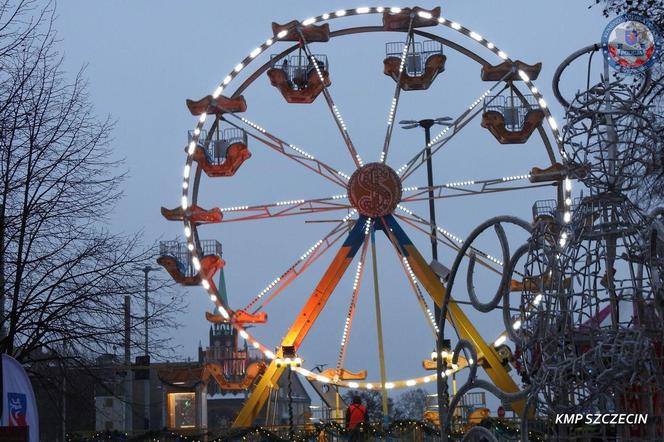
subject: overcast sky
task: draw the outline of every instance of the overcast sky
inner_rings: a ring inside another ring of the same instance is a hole
[[[99,115],[110,114],[117,122],[112,148],[127,160],[130,171],[125,197],[112,218],[112,229],[129,232],[143,229],[148,240],[181,236],[182,226],[162,219],[159,206],[178,206],[187,133],[196,123],[184,105],[186,98],[198,99],[212,92],[230,70],[254,48],[271,36],[271,21],[282,23],[344,8],[381,5],[370,0],[363,5],[338,1],[114,1],[59,1],[57,27],[70,74],[86,64],[91,98]],[[551,77],[559,62],[576,49],[599,41],[606,22],[598,8],[588,9],[589,0],[534,1],[530,0],[460,0],[443,3],[443,15],[485,36],[515,59],[544,63],[538,84],[559,120],[563,112],[551,94]],[[377,160],[384,135],[386,118],[395,83],[382,73],[386,41],[403,41],[403,34],[375,34],[338,38],[326,44],[315,45],[314,52],[329,55],[332,93],[364,162]],[[218,239],[223,245],[231,307],[242,307],[333,226],[304,220],[342,218],[344,212],[320,217],[301,216],[201,228],[201,239]],[[203,179],[200,205],[221,207],[336,195],[344,191],[253,141],[249,146],[253,156],[232,179]],[[245,116],[350,175],[353,165],[321,96],[313,105],[288,105],[263,75],[245,93],[249,108]],[[383,237],[377,237],[389,378],[401,379],[423,375],[420,362],[432,349],[432,337],[392,250]],[[501,146],[474,120],[463,133],[435,157],[435,183],[526,174],[532,166],[545,166],[547,159],[541,140],[534,137],[525,145]],[[427,92],[403,92],[396,120],[458,115],[488,87],[479,79],[479,65],[446,48],[447,68]],[[513,214],[529,219],[531,207],[535,200],[555,197],[551,188],[437,202],[438,224],[464,238],[477,224],[494,215]],[[351,291],[354,263],[300,351],[308,366],[323,363],[334,366]],[[252,329],[267,345],[276,345],[333,256],[325,255],[268,307],[269,323]],[[378,379],[372,285],[367,272],[360,296],[345,367],[352,370],[368,369],[370,380]],[[185,326],[171,337],[183,356],[196,358],[198,342],[206,343],[208,326],[203,313],[211,306],[202,289],[188,290],[189,307],[179,315]],[[396,168],[422,147],[422,132],[395,128],[389,163]],[[499,314],[482,314],[466,309],[485,338],[492,341],[502,329]],[[490,52],[444,27],[427,29],[464,45],[494,63],[499,61]],[[331,29],[362,24],[379,24],[380,17],[372,16],[331,21]],[[408,227],[407,232],[427,258],[431,255],[427,237]],[[477,283],[487,296],[494,294],[496,280],[488,276]],[[424,185],[426,181],[423,167],[405,185]],[[586,79],[567,80],[568,92],[583,87]],[[521,233],[510,231],[513,249],[525,239]],[[441,248],[441,258],[449,267],[455,254]],[[466,300],[462,274],[455,297]],[[421,216],[428,216],[425,205],[408,206]],[[498,254],[494,239],[485,242],[488,253]],[[419,6],[432,7],[438,3],[423,0]],[[280,49],[276,45],[261,60]]]

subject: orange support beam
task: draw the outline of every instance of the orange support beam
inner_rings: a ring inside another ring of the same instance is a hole
[[[283,348],[289,348],[296,352],[317,318],[322,311],[341,278],[349,266],[364,240],[364,226],[366,218],[361,215],[350,232],[345,242],[337,253],[326,271],[282,341],[281,347],[277,351],[277,357],[283,357]],[[284,366],[278,367],[273,359],[265,373],[241,409],[232,425],[233,428],[251,426],[268,399],[270,390],[276,385],[285,368]]]

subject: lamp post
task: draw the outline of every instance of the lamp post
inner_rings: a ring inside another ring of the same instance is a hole
[[[148,298],[149,288],[148,282],[149,282],[148,276],[151,271],[157,271],[161,269],[147,265],[142,268],[145,277],[144,282],[144,359],[144,363],[147,367],[145,376],[143,381],[144,399],[144,430],[150,430],[150,365],[148,346],[148,308],[149,302]]]
[[[425,152],[427,159],[427,184],[429,188],[428,192],[429,202],[429,213],[431,228],[431,241],[432,257],[433,261],[438,259],[437,239],[435,226],[436,222],[433,185],[433,170],[430,145],[431,139],[431,128],[435,125],[443,125],[447,126],[452,119],[448,116],[435,119],[425,119],[417,121],[413,120],[403,120],[399,122],[403,129],[411,129],[419,127],[424,128],[425,138]],[[440,310],[436,306],[436,311]]]
[[[403,129],[423,128],[425,135],[425,151],[427,167],[427,176],[430,230],[430,235],[432,255],[432,261],[438,261],[438,255],[435,207],[434,203],[433,176],[433,170],[431,154],[431,128],[435,125],[449,126],[453,118],[447,117],[442,117],[434,119],[410,120],[403,120],[399,122]],[[443,370],[447,367],[443,365],[443,358],[439,356],[443,349],[445,340],[443,335],[440,333],[436,340],[436,373],[439,419],[442,440],[446,440],[442,432],[443,424],[446,417],[449,401],[449,397],[446,378],[443,378]],[[434,307],[434,315],[436,324],[441,325],[441,310],[436,304]]]

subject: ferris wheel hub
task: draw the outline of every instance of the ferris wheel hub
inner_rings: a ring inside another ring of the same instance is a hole
[[[348,193],[350,201],[354,208],[362,215],[374,218],[384,216],[390,214],[394,211],[401,200],[402,192],[402,187],[400,178],[394,170],[388,166],[382,163],[369,163],[357,169],[351,177],[348,183]]]

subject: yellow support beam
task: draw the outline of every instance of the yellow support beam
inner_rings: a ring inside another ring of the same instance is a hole
[[[507,393],[514,393],[520,390],[503,365],[499,356],[493,346],[486,343],[472,323],[454,300],[450,300],[448,304],[447,318],[451,323],[461,338],[467,340],[473,344],[477,352],[478,357],[483,357],[485,364],[481,365],[496,386]],[[445,288],[437,276],[431,269],[414,245],[409,244],[404,246],[408,254],[407,259],[417,278],[436,304],[441,307],[445,292]],[[513,403],[512,406],[516,413],[521,416],[525,407],[525,401],[521,400]]]
[[[496,386],[507,393],[514,393],[520,390],[503,365],[499,356],[493,346],[486,343],[472,323],[454,300],[450,298],[446,318],[453,326],[461,338],[470,341],[476,349],[478,358],[482,357],[485,363],[481,365]],[[415,275],[437,306],[441,307],[446,290],[439,278],[430,267],[424,258],[396,221],[392,215],[383,219],[386,233],[391,239],[397,242]],[[525,407],[525,400],[512,403],[514,411],[521,416]]]

